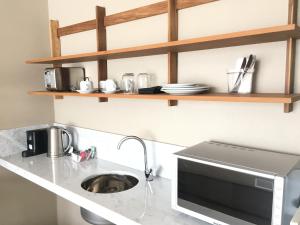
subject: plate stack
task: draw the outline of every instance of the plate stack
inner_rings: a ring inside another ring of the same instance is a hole
[[[167,84],[162,87],[161,91],[173,95],[192,95],[201,93],[206,92],[209,90],[209,87],[202,84],[196,83],[183,83],[179,84]]]

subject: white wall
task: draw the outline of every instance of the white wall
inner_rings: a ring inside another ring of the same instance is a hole
[[[26,65],[24,61],[37,54],[49,55],[49,39],[47,11],[47,0],[38,1],[38,0],[21,1],[13,0],[0,0],[0,24],[1,30],[0,41],[0,67],[1,65],[0,76],[1,80],[0,87],[0,129],[7,129],[51,122],[53,122],[54,117],[53,106],[53,101],[50,99],[38,98],[27,95],[27,92],[33,90],[39,90],[43,88],[43,82],[42,69],[45,66]]]
[[[300,154],[298,124],[300,124],[300,103],[296,104],[294,112],[287,114],[283,114],[283,105],[277,104],[203,102],[187,102],[181,101],[177,107],[168,107],[166,101],[124,100],[111,100],[107,103],[98,103],[97,99],[68,97],[63,100],[55,100],[55,122],[68,124],[122,134],[133,134],[149,139],[182,145],[192,145],[205,140],[215,140],[244,145]],[[200,82],[213,86],[218,91],[227,91],[226,70],[231,68],[237,58],[251,53],[257,55],[259,62],[256,87],[258,92],[283,92],[284,88],[286,42],[271,43],[218,49],[183,53],[179,53],[179,82]],[[180,39],[271,26],[287,24],[288,0],[223,0],[217,2],[180,11],[179,18],[179,35]],[[93,19],[95,19],[95,5],[106,6],[107,15],[160,1],[158,0],[95,0],[91,1],[49,0],[49,17],[60,21],[61,26]],[[162,15],[154,17],[113,26],[108,28],[108,49],[162,42],[167,40],[167,15]],[[126,72],[147,72],[155,75],[156,84],[167,83],[167,55],[164,55],[128,59],[112,60],[108,62],[108,73],[110,78],[121,79],[121,75]],[[96,51],[95,32],[91,31],[62,38],[62,53],[67,54]],[[95,82],[97,74],[95,62],[78,64],[86,67],[88,76],[92,77]],[[299,83],[300,77],[296,76],[296,91],[300,91]],[[297,63],[296,73],[298,73],[300,64]],[[61,201],[58,207],[64,207]]]
[[[134,134],[150,139],[182,145],[191,145],[205,140],[212,139],[234,143],[272,149],[279,151],[300,152],[298,141],[300,134],[295,125],[300,123],[299,103],[292,114],[283,114],[283,106],[278,104],[200,102],[180,102],[178,107],[167,107],[166,101],[124,100],[111,100],[107,103],[98,103],[97,99],[67,97],[63,100],[55,100],[55,121],[60,123],[73,124],[78,126],[124,134]],[[217,91],[226,91],[226,70],[230,68],[238,57],[252,53],[256,54],[260,62],[257,77],[257,92],[284,92],[285,53],[286,42],[272,43],[183,53],[179,54],[179,82],[198,81],[215,87]],[[288,0],[280,0],[274,1],[268,0],[225,0],[184,10],[180,12],[179,21],[180,39],[212,34],[236,31],[269,26],[287,24],[287,18]],[[162,15],[114,26],[108,28],[108,49],[158,42],[167,40],[167,15]],[[150,0],[144,1],[132,0],[120,1],[116,0],[92,1],[49,0],[49,18],[60,20],[62,26],[95,18],[95,5],[101,5],[106,7],[108,15],[113,13],[156,2]],[[154,56],[109,61],[108,66],[109,77],[120,80],[123,72],[148,72],[154,74],[156,79],[156,84],[165,83],[167,78],[167,60],[166,55]],[[94,30],[83,33],[69,36],[62,38],[62,53],[66,54],[82,52],[95,51],[96,47]],[[88,76],[96,80],[96,62],[78,64],[86,67]],[[296,88],[299,92],[299,77],[297,77]]]
[[[49,55],[49,49],[48,26],[47,0],[28,0],[24,1],[12,0],[0,0],[0,68],[0,129],[8,129],[52,122],[54,118],[53,103],[52,99],[37,98],[27,95],[28,90],[43,89],[42,82],[42,75],[41,73],[43,66],[35,66],[25,65],[25,60],[36,54]],[[11,225],[56,225],[56,199],[54,195],[19,177],[0,168],[0,224]]]

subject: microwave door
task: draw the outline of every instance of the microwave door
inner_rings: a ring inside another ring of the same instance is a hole
[[[251,224],[262,225],[272,225],[272,219],[273,191],[274,180],[260,177],[235,171],[178,158],[178,172],[177,177],[178,181],[177,188],[177,202],[178,206],[223,222],[226,224],[236,224],[247,225]]]

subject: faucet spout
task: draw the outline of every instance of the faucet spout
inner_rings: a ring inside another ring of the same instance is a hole
[[[140,142],[143,147],[144,152],[144,156],[145,172],[145,176],[147,181],[152,181],[153,179],[152,173],[152,169],[150,168],[149,170],[148,166],[147,153],[147,149],[144,141],[140,138],[136,136],[127,136],[120,140],[120,142],[118,144],[117,148],[119,151],[121,147],[124,142],[131,139],[138,140],[136,141]]]

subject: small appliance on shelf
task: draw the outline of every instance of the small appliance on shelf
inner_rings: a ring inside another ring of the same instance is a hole
[[[80,83],[81,81],[86,79],[85,73],[85,69],[81,67],[59,67],[55,68],[46,68],[44,72],[44,76],[45,88],[49,91],[74,91],[80,89]]]
[[[162,87],[161,91],[162,91],[171,95],[193,95],[203,93],[208,91],[209,89],[209,87],[205,85],[197,83],[179,83],[177,84],[167,84]]]

